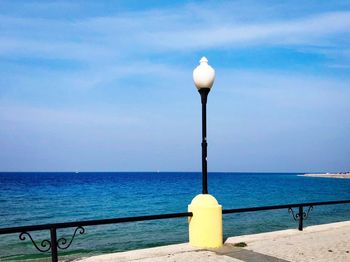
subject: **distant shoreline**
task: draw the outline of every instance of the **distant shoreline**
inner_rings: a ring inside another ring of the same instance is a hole
[[[320,173],[318,174],[314,173],[299,175],[298,176],[315,177],[333,178],[349,179],[350,177],[350,172],[345,172],[343,173]]]

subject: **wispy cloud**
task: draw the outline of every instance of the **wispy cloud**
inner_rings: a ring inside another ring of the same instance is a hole
[[[192,6],[174,10],[157,10],[137,12],[129,12],[116,16],[83,18],[71,21],[50,19],[16,18],[4,16],[0,17],[0,21],[4,31],[1,39],[0,52],[3,56],[10,55],[28,55],[36,57],[51,57],[75,59],[87,62],[116,59],[120,57],[137,59],[136,55],[143,55],[152,53],[181,51],[204,50],[218,48],[240,48],[254,45],[287,46],[301,46],[332,47],[337,48],[338,44],[342,45],[342,35],[350,32],[350,12],[328,12],[289,19],[279,19],[271,21],[259,21],[251,22],[229,19],[231,15],[223,10],[210,14],[217,19],[208,19],[208,15],[195,10],[201,7]],[[225,19],[219,19],[223,14],[229,16]]]
[[[313,163],[327,156],[335,161],[337,156],[332,153],[321,155],[307,147],[310,138],[321,153],[328,150],[330,138],[334,142],[331,148],[345,155],[349,152],[349,121],[346,115],[350,110],[347,99],[350,95],[348,86],[350,63],[349,45],[350,21],[350,7],[340,2],[335,5],[317,1],[299,2],[251,1],[204,1],[166,4],[159,2],[158,6],[152,6],[146,1],[133,6],[127,0],[106,8],[100,1],[24,2],[19,10],[12,2],[1,1],[0,15],[0,146],[6,148],[0,158],[0,168],[16,169],[16,162],[26,161],[25,168],[29,169],[46,158],[45,151],[50,151],[51,162],[46,169],[61,167],[54,163],[59,151],[59,159],[70,167],[99,166],[108,158],[108,169],[117,169],[127,163],[127,169],[134,169],[135,161],[148,168],[164,163],[163,169],[176,170],[185,162],[193,170],[197,170],[194,158],[197,149],[195,141],[199,140],[199,99],[191,79],[191,72],[201,55],[206,54],[218,73],[210,103],[209,117],[212,125],[208,127],[215,143],[211,152],[216,158],[212,166],[219,170],[226,169],[257,170],[261,167],[276,166],[276,156],[288,146],[295,149],[282,154],[305,163],[297,165],[280,158],[280,163],[286,161],[285,170],[307,168],[306,159]],[[250,149],[254,151],[261,164],[251,168],[248,159]],[[91,152],[76,165],[71,162],[72,157],[83,150]],[[123,162],[116,165],[111,155],[123,155]],[[240,149],[234,153],[239,165],[233,165],[231,159],[232,148]],[[166,148],[170,142],[176,148],[171,152]],[[115,150],[109,141],[113,141],[121,148]],[[272,159],[262,161],[267,154]],[[67,147],[73,152],[66,156]],[[153,161],[143,160],[145,155]],[[238,151],[247,153],[239,156]],[[301,155],[296,159],[294,152]],[[37,139],[42,145],[37,147]],[[346,161],[341,166],[349,165]]]

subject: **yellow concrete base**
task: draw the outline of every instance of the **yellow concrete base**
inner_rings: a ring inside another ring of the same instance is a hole
[[[201,194],[196,196],[188,207],[188,211],[193,213],[193,216],[189,220],[189,241],[192,246],[203,248],[217,248],[222,247],[223,243],[222,215],[222,206],[218,204],[217,200],[212,196],[208,194]]]

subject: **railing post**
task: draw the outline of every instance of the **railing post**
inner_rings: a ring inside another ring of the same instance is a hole
[[[299,231],[303,231],[303,218],[304,220],[303,213],[303,206],[299,206],[299,215],[298,213],[299,217],[299,228],[298,226]]]
[[[51,252],[52,258],[52,262],[58,262],[58,258],[57,241],[57,236],[56,229],[57,228],[54,227],[50,228],[51,245]]]

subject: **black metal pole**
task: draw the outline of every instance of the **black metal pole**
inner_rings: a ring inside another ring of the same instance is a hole
[[[56,227],[55,229],[54,227],[50,229],[51,244],[51,248],[52,262],[58,262],[58,258],[57,241],[57,236]]]
[[[303,218],[304,220],[303,213],[303,206],[299,206],[299,228],[298,226],[299,231],[303,231]]]
[[[202,110],[202,161],[202,194],[208,194],[207,172],[207,144],[206,115],[206,111],[207,97],[210,91],[210,88],[203,88],[198,90],[201,96]]]

